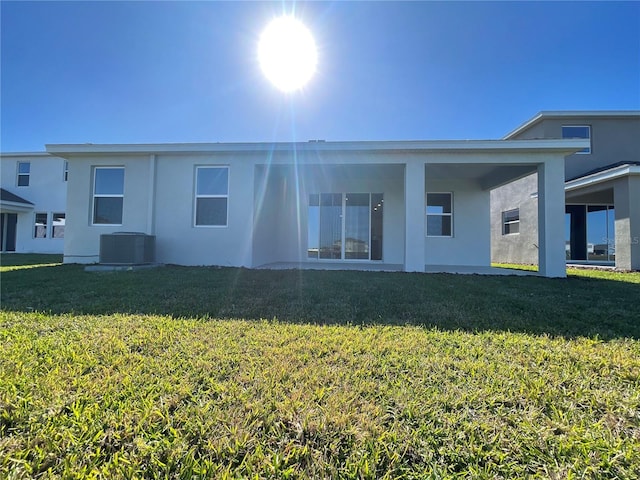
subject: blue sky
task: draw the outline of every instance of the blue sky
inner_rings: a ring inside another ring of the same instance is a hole
[[[640,109],[640,2],[294,2],[25,2],[1,2],[1,151],[43,151],[45,143],[243,142],[307,140],[381,140],[499,138],[541,110]],[[318,72],[304,90],[293,94],[282,94],[263,77],[257,59],[257,43],[261,31],[276,15],[294,12],[313,32],[319,49]]]

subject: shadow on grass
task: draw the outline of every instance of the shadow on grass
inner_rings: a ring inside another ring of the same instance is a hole
[[[88,314],[150,314],[189,318],[233,319],[238,318],[250,320],[269,319],[293,323],[419,325],[448,330],[479,331],[507,331],[570,337],[598,337],[605,340],[623,337],[640,339],[640,285],[635,283],[576,277],[555,280],[533,277],[520,277],[345,271],[254,270],[237,268],[193,267],[168,266],[156,269],[126,272],[85,272],[81,265],[58,265],[46,267],[3,271],[1,281],[1,309],[7,311]]]

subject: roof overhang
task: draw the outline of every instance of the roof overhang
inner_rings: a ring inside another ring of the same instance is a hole
[[[32,211],[35,207],[32,205],[20,203],[3,201],[0,201],[0,211],[3,213],[20,213]]]
[[[548,119],[560,119],[583,118],[587,117],[594,118],[617,118],[640,117],[640,111],[542,111],[513,130],[503,137],[503,140],[508,140],[516,136],[543,120]]]
[[[565,183],[565,191],[569,192],[618,179],[626,176],[635,175],[640,175],[640,165],[626,164],[617,167],[581,177],[572,180]]]
[[[18,213],[27,212],[33,210],[34,204],[4,189],[0,189],[0,210],[4,213]]]
[[[45,157],[52,157],[52,155],[47,152],[0,152],[0,158],[24,158]]]
[[[322,141],[279,143],[183,143],[159,144],[46,144],[47,153],[64,158],[100,155],[125,155],[194,154],[237,153],[311,152],[316,153],[324,152],[393,153],[463,153],[510,153],[525,152],[570,154],[589,147],[589,141],[584,139],[538,139],[534,140],[461,140],[449,141],[445,140],[427,141],[368,141],[326,142]]]

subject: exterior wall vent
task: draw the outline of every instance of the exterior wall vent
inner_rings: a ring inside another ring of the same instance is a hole
[[[155,236],[137,232],[117,232],[110,234],[104,234],[100,236],[100,264],[126,265],[134,265],[154,263],[155,259]]]

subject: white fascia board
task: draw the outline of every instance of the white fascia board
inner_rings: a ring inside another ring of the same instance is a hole
[[[122,154],[144,155],[170,153],[192,154],[197,153],[248,153],[263,152],[267,153],[280,152],[379,152],[383,153],[396,152],[414,153],[441,152],[473,152],[477,153],[498,152],[536,152],[572,154],[589,146],[589,139],[538,139],[534,140],[457,140],[411,141],[365,141],[286,143],[191,143],[169,144],[52,144],[46,145],[47,152],[53,155],[64,157],[87,155]]]
[[[24,203],[19,202],[5,201],[4,200],[0,202],[0,209],[4,214],[4,212],[13,213],[19,213],[31,211],[35,208],[33,205],[28,205]]]
[[[615,111],[542,111],[513,130],[503,137],[503,140],[508,140],[531,127],[544,119],[563,118],[601,118],[640,117],[640,110],[619,111]]]
[[[623,165],[611,169],[589,175],[572,180],[565,183],[565,191],[571,191],[612,180],[622,177],[632,175],[640,175],[640,165]]]
[[[17,158],[38,157],[52,157],[51,153],[45,152],[0,152],[0,158],[19,157]]]

